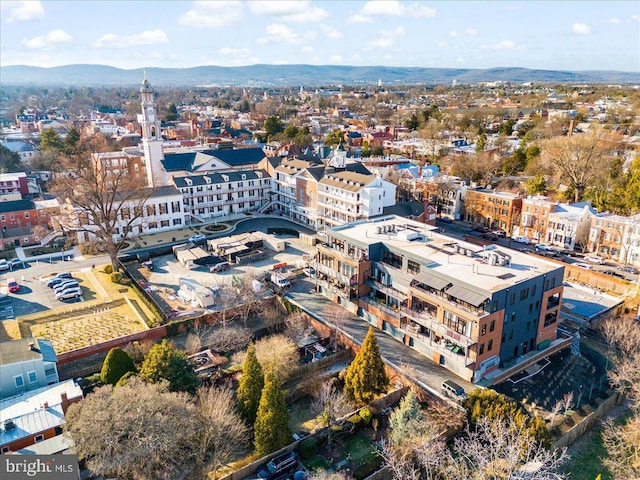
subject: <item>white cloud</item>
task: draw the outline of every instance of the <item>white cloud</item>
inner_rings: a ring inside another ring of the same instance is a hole
[[[379,30],[377,39],[370,43],[371,47],[383,48],[387,48],[393,45],[399,37],[404,37],[406,33],[403,27],[399,26],[394,30]]]
[[[452,37],[459,37],[460,35],[456,30],[452,30],[449,35]]]
[[[464,63],[464,58],[462,57],[457,57],[456,60],[457,63]]]
[[[246,48],[235,48],[223,47],[218,50],[217,53],[224,56],[232,56],[236,57],[243,58],[250,56],[250,50]]]
[[[326,37],[332,39],[341,39],[345,36],[344,35],[343,33],[325,24],[322,24],[321,27]]]
[[[635,14],[631,16],[631,20],[635,21],[639,21],[640,23],[640,15],[636,14]]]
[[[271,24],[266,27],[265,32],[267,36],[258,38],[257,43],[262,44],[268,44],[272,43],[277,44],[283,44],[294,45],[302,43],[302,41],[298,35],[285,25],[279,24]]]
[[[578,34],[584,35],[588,35],[591,34],[591,28],[589,25],[582,23],[574,23],[572,26],[572,32]]]
[[[436,45],[439,47],[444,47],[448,46],[448,42],[444,41],[438,41],[440,40],[436,41]]]
[[[467,28],[465,31],[466,34],[469,35],[476,35],[478,31],[472,28]]]
[[[618,24],[622,23],[622,20],[617,17],[612,17],[605,22],[607,23],[614,24]]]
[[[239,1],[224,1],[194,1],[190,10],[181,16],[178,21],[182,25],[195,28],[219,28],[228,26],[239,22],[243,17],[243,4]]]
[[[31,39],[22,39],[22,45],[30,49],[35,49],[50,50],[62,45],[67,44],[73,41],[73,38],[63,30],[58,29],[51,31],[45,35],[35,37]]]
[[[503,40],[497,44],[492,47],[495,50],[524,50],[525,48],[521,46],[516,45],[515,43],[509,40]]]
[[[278,16],[286,23],[309,23],[322,21],[329,16],[329,12],[321,8],[313,6],[308,0],[293,1],[287,0],[280,0],[278,1],[252,1],[248,4],[251,12],[256,15],[273,16]]]
[[[299,50],[303,53],[312,53],[315,51],[314,47],[310,46],[304,46]]]
[[[45,13],[42,5],[40,1],[7,1],[3,0],[0,4],[0,11],[4,12],[8,12],[8,14],[3,13],[2,17],[3,17],[5,23],[10,23],[20,21],[38,20],[43,18]]]
[[[139,34],[135,34],[123,36],[111,33],[107,33],[101,37],[91,45],[95,48],[125,48],[135,46],[152,45],[164,43],[168,43],[168,38],[165,32],[160,29],[145,31]]]
[[[332,55],[329,59],[330,62],[333,63],[342,63],[344,59],[342,55]]]
[[[416,18],[434,17],[437,13],[436,10],[418,3],[409,4],[403,3],[397,0],[374,0],[366,3],[359,12],[346,19],[348,23],[369,23],[373,21],[373,17],[381,16],[388,17],[394,16],[397,17],[410,16]]]

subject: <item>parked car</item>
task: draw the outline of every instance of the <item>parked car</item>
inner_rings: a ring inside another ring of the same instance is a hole
[[[190,243],[196,244],[201,244],[205,242],[207,238],[204,234],[197,234],[192,236],[188,239],[189,244]]]
[[[587,255],[589,256],[585,256],[584,259],[585,260],[589,262],[599,264],[601,265],[605,263],[603,258],[595,255]]]
[[[154,269],[154,265],[152,261],[150,260],[148,260],[141,263],[141,266],[148,269],[148,270],[153,271]]]
[[[495,230],[491,232],[496,235],[496,236],[500,238],[504,238],[506,236],[506,232],[503,230]]]
[[[71,279],[72,275],[68,272],[63,272],[56,275],[50,279],[48,280],[47,285],[48,287],[52,288],[54,287],[66,279]]]
[[[442,385],[442,393],[446,396],[452,398],[457,401],[462,401],[469,397],[468,396],[465,391],[463,387],[450,380],[445,380]]]
[[[472,230],[484,233],[482,232],[487,232],[490,230],[486,227],[481,225],[476,225],[478,226],[474,226]]]
[[[592,268],[592,266],[588,264],[577,262],[579,263],[573,263],[572,265],[576,267],[591,270]]]
[[[258,475],[259,478],[267,480],[271,480],[284,473],[291,472],[296,469],[298,465],[298,461],[294,452],[290,451],[274,457],[263,469],[259,470]]]
[[[636,274],[638,273],[638,269],[633,266],[627,265],[625,266],[618,266],[617,269],[627,273]]]
[[[312,267],[305,267],[303,270],[304,275],[308,276],[309,277],[315,277],[316,275],[316,270]]]
[[[11,270],[13,270],[21,268],[23,266],[23,262],[19,259],[18,258],[14,258],[9,261],[9,262]]]
[[[442,217],[438,218],[438,220],[439,222],[449,224],[453,223],[453,220],[447,217]]]
[[[535,249],[537,250],[544,251],[554,251],[554,249],[553,247],[543,243],[540,243],[535,245]]]
[[[7,287],[9,292],[11,293],[15,293],[19,291],[20,290],[20,286],[17,282],[15,278],[12,277],[7,279]]]
[[[481,236],[484,239],[493,240],[493,241],[497,240],[498,237],[492,232],[484,232],[486,233],[482,233]]]
[[[71,287],[74,287],[79,286],[79,282],[77,280],[73,279],[67,279],[60,283],[54,287],[54,291],[56,294],[62,291]]]
[[[9,262],[6,262],[8,261],[4,259],[0,259],[0,271],[5,271],[10,269],[11,267]]]
[[[81,297],[83,293],[82,288],[78,286],[78,287],[71,288],[60,292],[56,294],[56,299],[61,300],[59,301],[75,298],[77,298]]]
[[[220,262],[216,264],[211,266],[209,269],[210,273],[218,273],[220,272],[229,270],[231,268],[231,264],[229,262],[223,261],[225,262]]]
[[[532,243],[531,242],[530,239],[526,237],[517,236],[512,238],[513,241],[519,243],[528,245]]]

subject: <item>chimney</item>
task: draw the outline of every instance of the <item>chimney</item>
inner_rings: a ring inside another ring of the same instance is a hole
[[[43,407],[43,409],[47,409],[49,408],[49,404],[48,402],[44,402]]]
[[[35,342],[34,341],[30,341],[28,345],[29,345],[29,350],[34,350],[35,344]]]
[[[66,414],[66,412],[70,403],[68,399],[68,396],[66,392],[62,392],[60,396],[61,396],[61,404],[63,412]]]

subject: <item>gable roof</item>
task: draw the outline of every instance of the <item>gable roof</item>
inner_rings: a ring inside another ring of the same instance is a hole
[[[195,171],[200,166],[206,164],[209,160],[214,158],[219,160],[232,167],[246,165],[258,164],[266,156],[261,148],[242,148],[238,149],[223,150],[213,149],[207,150],[165,154],[162,163],[167,172],[180,171]]]
[[[424,204],[416,201],[411,201],[407,202],[399,203],[386,207],[383,207],[383,211],[382,216],[389,215],[396,215],[409,218],[414,218],[418,217],[424,213]]]
[[[184,188],[214,184],[224,184],[232,182],[237,182],[258,179],[268,179],[270,178],[266,171],[259,169],[260,170],[231,171],[220,173],[215,172],[201,175],[192,175],[184,177],[174,177],[174,183],[177,188]],[[207,182],[206,178],[210,178],[210,182]],[[223,178],[224,174],[228,179]],[[262,173],[261,177],[258,173]],[[243,174],[246,178],[242,178]]]
[[[257,164],[266,156],[261,148],[240,148],[242,149],[224,150],[216,150],[211,153],[210,154],[227,164],[233,166]]]

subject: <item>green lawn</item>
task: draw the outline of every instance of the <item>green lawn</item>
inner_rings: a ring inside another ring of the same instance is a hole
[[[306,468],[311,471],[318,470],[328,470],[330,467],[325,458],[320,455],[315,455],[315,456],[306,461],[303,462]]]
[[[360,434],[355,434],[345,439],[344,451],[343,449],[345,458],[349,458],[352,463],[357,467],[363,465],[377,456],[375,447],[368,438]]]
[[[615,480],[607,468],[603,466],[602,459],[608,455],[602,443],[601,432],[601,428],[594,428],[580,439],[581,445],[577,450],[573,450],[571,458],[565,463],[561,469],[561,474],[569,480],[595,480],[599,473],[602,475],[602,480]]]

